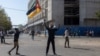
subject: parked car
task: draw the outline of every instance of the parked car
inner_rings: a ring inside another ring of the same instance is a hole
[[[14,30],[9,30],[7,33],[8,36],[10,36],[14,35]]]

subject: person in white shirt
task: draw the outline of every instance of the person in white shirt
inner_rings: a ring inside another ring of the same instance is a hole
[[[4,34],[5,34],[3,30],[1,30],[0,33],[1,39],[1,43],[5,43],[5,39]]]
[[[69,31],[67,27],[64,33],[65,35],[65,48],[67,48],[66,45],[67,42],[68,44],[68,48],[70,48],[69,43]]]

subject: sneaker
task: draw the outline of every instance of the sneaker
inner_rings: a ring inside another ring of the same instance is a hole
[[[54,56],[59,56],[56,54],[54,54]]]
[[[58,55],[56,53],[53,55]]]
[[[69,45],[68,48],[71,48]]]
[[[16,53],[16,55],[20,55],[20,53]]]
[[[67,48],[66,45],[65,48]]]
[[[8,54],[11,55],[11,52],[9,50]]]

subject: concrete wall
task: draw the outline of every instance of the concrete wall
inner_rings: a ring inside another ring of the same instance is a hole
[[[100,27],[100,19],[93,18],[95,19],[85,19],[84,23],[86,27],[87,26],[91,26]]]
[[[80,9],[80,25],[83,25],[83,22],[85,18],[96,18],[95,12],[96,13],[99,9],[100,11],[100,0],[80,0],[79,3],[80,7],[79,5]]]
[[[48,10],[48,17],[47,15],[48,20],[47,18],[48,21],[52,20],[52,0],[48,0],[48,7],[47,12]]]
[[[58,27],[59,23],[61,26],[64,25],[64,0],[52,0],[52,17],[55,21],[55,23]]]

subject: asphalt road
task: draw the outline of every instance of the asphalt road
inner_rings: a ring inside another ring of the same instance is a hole
[[[77,38],[79,37],[73,38],[70,37],[70,44],[71,48],[64,48],[64,38],[62,37],[56,37],[55,39],[56,49],[56,53],[60,56],[100,56],[100,38],[89,38],[85,37]],[[45,56],[46,46],[47,42],[47,38],[46,38],[42,36],[43,37],[37,36],[35,36],[35,40],[33,40],[30,38],[32,37],[26,34],[24,34],[20,36],[20,40],[19,43],[20,47],[19,52],[22,54],[18,56]],[[13,36],[9,36],[11,37],[6,37],[6,44],[0,44],[0,56],[9,56],[8,53],[8,52],[13,46]],[[52,52],[52,46],[50,46],[49,53],[49,55],[47,56],[54,56]],[[19,55],[15,55],[15,49],[12,53],[12,56],[17,56]]]

